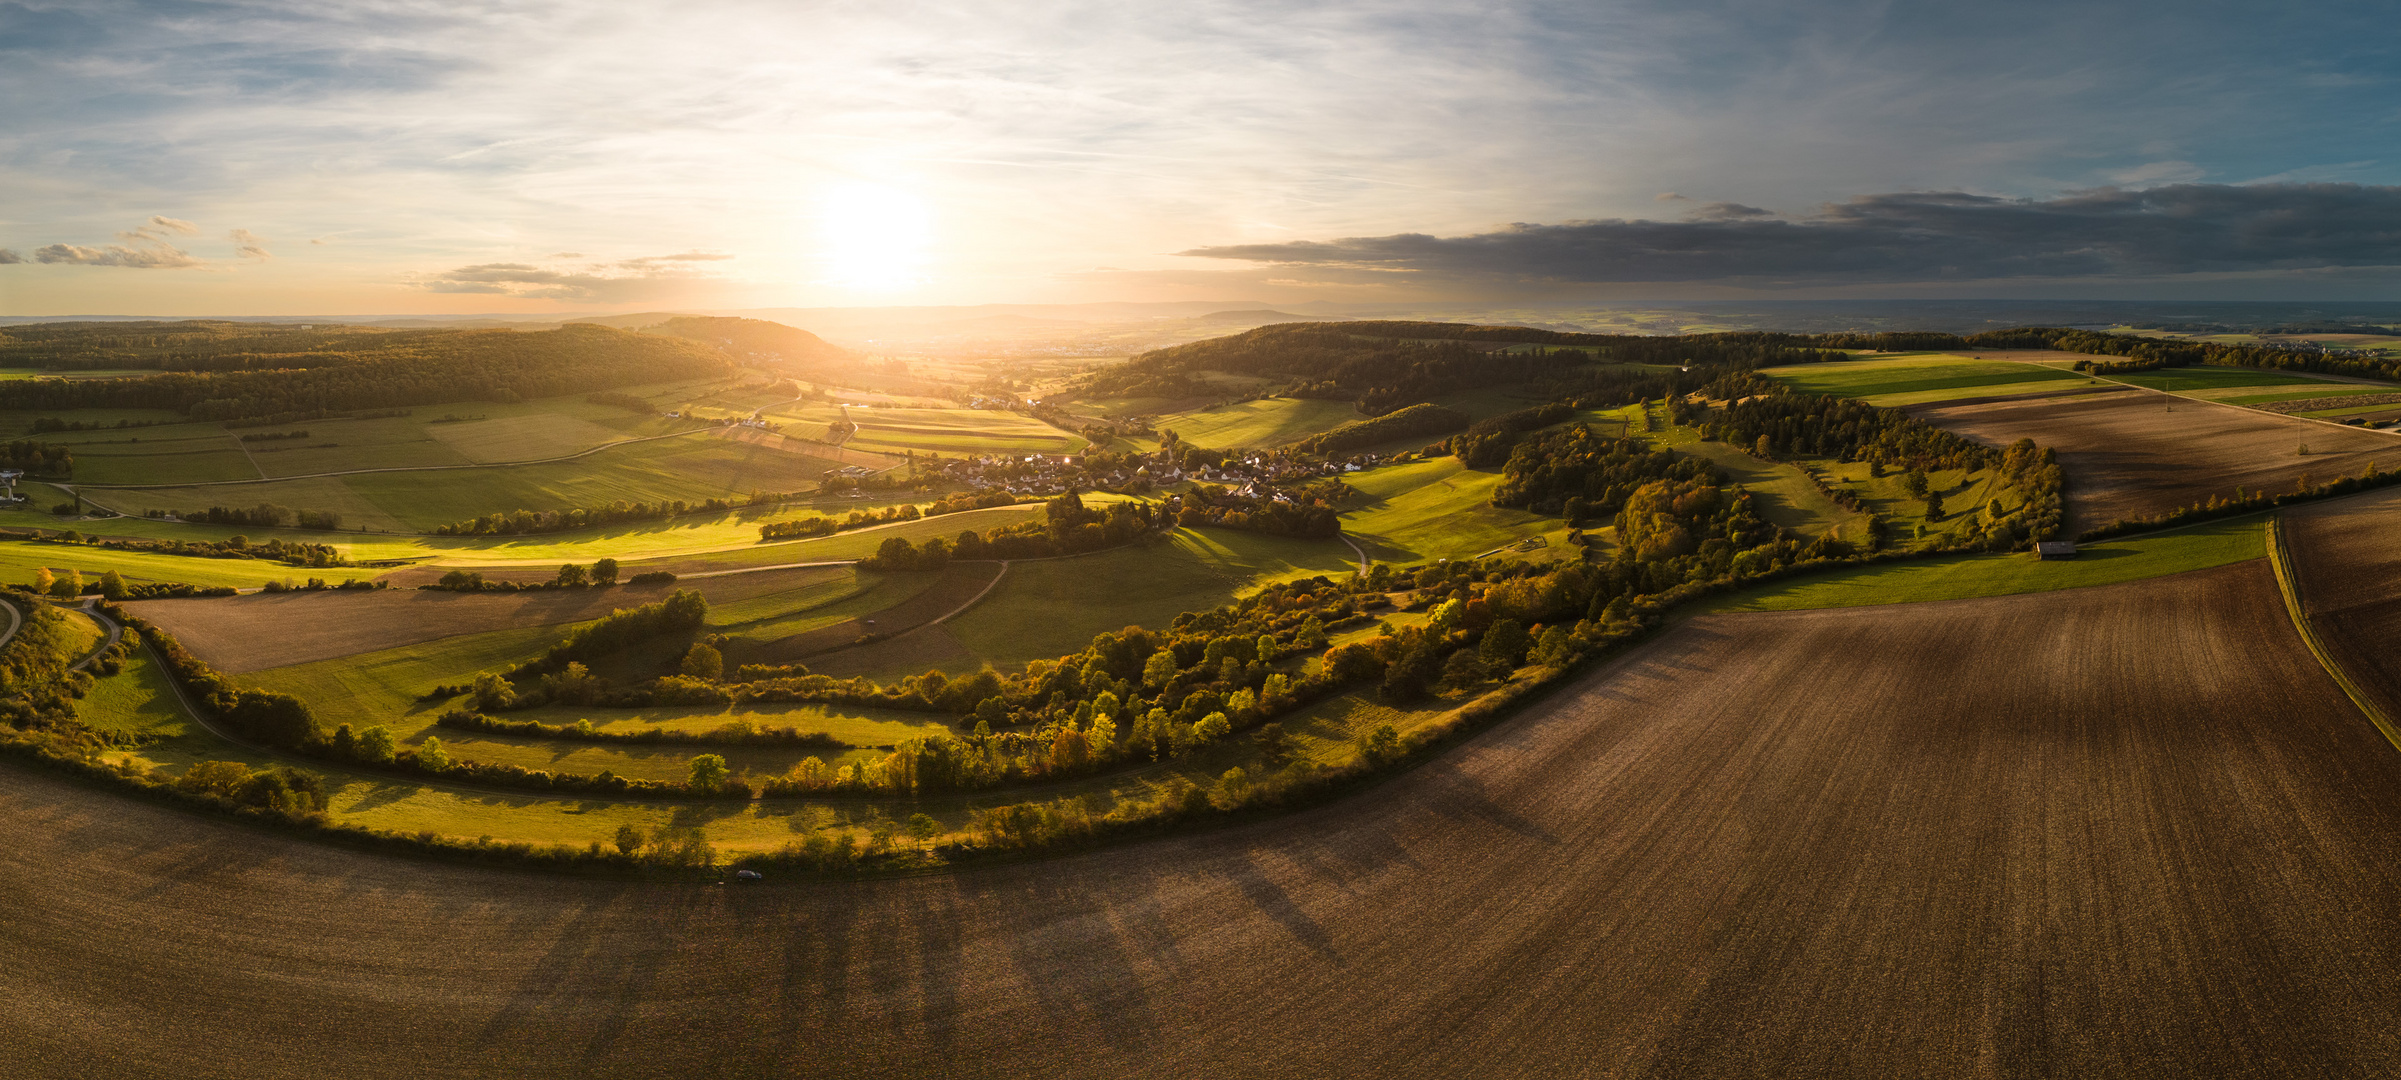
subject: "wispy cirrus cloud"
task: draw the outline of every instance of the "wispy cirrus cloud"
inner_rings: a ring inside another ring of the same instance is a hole
[[[1770,285],[2032,278],[2134,278],[2360,267],[2401,267],[2401,187],[2346,184],[2210,185],[2182,184],[2140,190],[2098,189],[2047,199],[2010,199],[1954,192],[1869,194],[1793,219],[1726,203],[1701,208],[1682,221],[1617,220],[1515,225],[1451,238],[1412,233],[1331,240],[1202,247],[1180,254],[1207,259],[1419,276],[1430,281],[1507,280],[1592,283],[1705,282]]]

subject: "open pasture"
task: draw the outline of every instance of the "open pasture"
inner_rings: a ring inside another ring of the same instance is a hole
[[[1158,429],[1175,431],[1184,442],[1204,448],[1265,448],[1283,445],[1363,418],[1351,402],[1278,397],[1216,406],[1200,410],[1162,415],[1153,421]]]
[[[2361,472],[2371,461],[2390,469],[2401,465],[2401,438],[2151,394],[2109,394],[2048,400],[1912,409],[1923,420],[1995,447],[2006,446],[2024,436],[2056,450],[2067,475],[2068,531],[2072,534],[2123,519],[2147,517],[2218,495],[2291,489],[2304,473],[2320,482]]]
[[[2250,515],[2141,536],[2081,545],[2074,560],[2037,560],[2030,552],[1948,556],[1837,569],[1795,577],[1703,603],[1694,614],[1899,604],[2007,595],[2117,584],[2264,557],[2264,515]]]
[[[1357,570],[1356,554],[1342,541],[1285,538],[1211,527],[1175,530],[1165,542],[1055,559],[1016,561],[983,599],[950,621],[890,640],[809,659],[811,669],[842,676],[867,675],[885,679],[938,669],[957,676],[987,664],[1007,668],[1082,651],[1094,636],[1135,624],[1159,630],[1181,612],[1209,610],[1271,582],[1321,574],[1335,578]]]
[[[586,588],[517,593],[465,594],[431,590],[401,589],[354,592],[254,594],[233,597],[144,601],[126,605],[128,611],[177,636],[188,649],[223,672],[242,673],[347,657],[459,636],[586,621],[662,599],[673,589],[689,588],[729,610],[772,605],[778,610],[798,610],[855,581],[860,573],[846,566],[761,572],[702,579],[665,586]],[[434,671],[427,676],[437,682],[451,680]]]
[[[891,453],[938,453],[946,457],[989,454],[1058,454],[1079,452],[1086,441],[1032,417],[1008,411],[955,408],[849,407],[845,409],[816,404],[771,410],[765,418],[785,424],[786,433],[822,440],[828,427],[846,416],[858,429],[843,445],[848,448]]]
[[[195,1076],[380,1076],[397,1059],[422,1072],[559,1076],[817,1071],[834,1045],[848,1074],[1455,1076],[1459,1049],[1492,1075],[1571,1074],[1606,1060],[1631,1075],[1695,1077],[2007,1075],[2183,1076],[2242,1062],[2252,1074],[2376,1075],[2401,1054],[2400,919],[2386,902],[2401,886],[2401,761],[2353,711],[2294,638],[2262,563],[2148,582],[1952,604],[1698,618],[1415,771],[1329,806],[1240,828],[952,876],[746,890],[586,881],[386,859],[178,813],[15,770],[0,771],[0,811],[25,826],[0,857],[18,912],[0,928],[10,988],[47,1008],[0,1012],[0,1036],[31,1069],[73,1075],[105,1044],[114,1067]],[[738,845],[810,827],[731,807],[686,819]],[[627,809],[553,802],[559,839],[605,833]],[[375,820],[418,795],[398,787],[338,803],[343,820]],[[274,1008],[297,978],[311,986],[310,1009]]]
[[[1886,397],[1909,396],[1922,401],[1930,394],[1960,397],[2044,389],[2038,384],[2083,381],[2087,376],[2037,364],[2009,361],[1982,361],[1963,356],[1938,354],[1913,354],[1897,358],[1796,365],[1761,369],[1760,373],[1804,392],[1862,398],[1876,404],[1887,404]]]
[[[2401,724],[2401,653],[2393,645],[2401,640],[2401,490],[2389,488],[2282,510],[2281,521],[2295,587],[2319,640],[2352,681],[2382,709],[2389,720]]]
[[[0,542],[0,581],[18,584],[29,582],[37,568],[78,570],[89,581],[113,569],[131,582],[182,582],[205,586],[258,587],[270,581],[295,580],[318,577],[337,584],[350,578],[369,579],[377,572],[366,568],[307,569],[272,560],[199,558],[147,552],[116,551],[73,544],[38,542]]]
[[[725,627],[732,636],[725,649],[727,664],[780,664],[800,662],[853,645],[865,636],[889,637],[904,634],[955,613],[985,594],[1005,570],[1001,562],[961,562],[934,573],[918,572],[885,575],[885,586],[817,611],[776,610],[754,602],[749,608],[771,612],[747,625],[712,616],[712,626]]]
[[[1456,457],[1443,457],[1378,468],[1344,477],[1347,483],[1367,496],[1363,504],[1343,512],[1344,531],[1380,560],[1398,562],[1471,557],[1534,535],[1548,538],[1555,546],[1565,537],[1565,523],[1526,511],[1491,506],[1490,499],[1501,478],[1500,472],[1470,470]]]
[[[183,514],[217,506],[247,507],[266,502],[297,509],[332,510],[341,514],[344,526],[396,531],[418,531],[491,513],[607,505],[619,500],[649,502],[747,496],[750,492],[810,490],[836,462],[698,434],[612,446],[566,461],[470,468],[416,468],[259,482],[176,487],[98,488],[86,492],[94,502],[133,516],[154,508]]]

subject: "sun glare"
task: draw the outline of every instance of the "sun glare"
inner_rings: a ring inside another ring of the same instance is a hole
[[[931,231],[930,213],[923,201],[906,191],[875,184],[857,183],[834,188],[821,199],[820,252],[829,282],[849,288],[872,291],[894,291],[922,282]]]

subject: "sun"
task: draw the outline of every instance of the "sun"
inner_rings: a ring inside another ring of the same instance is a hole
[[[829,282],[854,289],[869,291],[892,291],[922,282],[932,227],[931,216],[923,200],[902,189],[871,183],[849,183],[827,190],[820,202],[820,254]]]

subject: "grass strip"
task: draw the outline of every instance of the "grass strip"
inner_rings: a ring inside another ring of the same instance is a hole
[[[2289,567],[2290,557],[2287,539],[2276,516],[2271,516],[2267,525],[2269,559],[2289,614],[2305,645],[2333,680],[2396,749],[2401,751],[2401,730],[2361,691],[2318,639],[2300,596],[2298,582]]]

